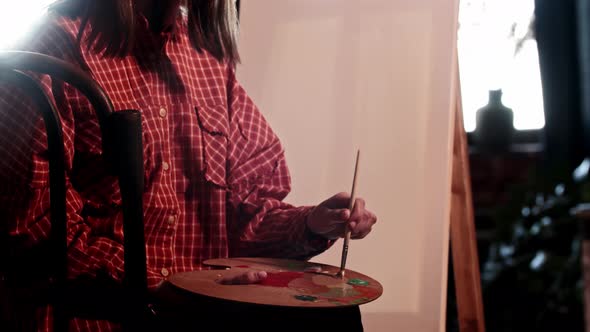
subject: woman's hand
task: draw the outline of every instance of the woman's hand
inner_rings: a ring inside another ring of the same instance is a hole
[[[361,239],[367,236],[371,231],[373,226],[377,220],[375,214],[365,208],[366,204],[364,198],[356,198],[352,213],[348,208],[350,201],[350,195],[347,193],[339,193],[326,200],[314,208],[308,216],[306,221],[308,227],[312,232],[323,236],[329,239],[336,239],[345,235],[345,228],[347,224],[350,227],[352,239]]]

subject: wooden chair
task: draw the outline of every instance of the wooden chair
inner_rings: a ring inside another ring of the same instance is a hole
[[[67,331],[69,322],[72,317],[103,318],[114,318],[120,320],[128,330],[137,330],[148,314],[147,297],[146,258],[144,235],[142,194],[143,190],[143,154],[141,116],[140,111],[128,110],[114,112],[111,102],[101,87],[84,72],[70,64],[49,56],[26,52],[0,52],[0,80],[13,84],[28,94],[40,110],[45,124],[48,140],[49,159],[51,230],[48,246],[51,251],[50,276],[47,285],[47,299],[54,308],[54,331]],[[98,284],[93,281],[75,281],[67,280],[66,199],[64,149],[60,119],[55,107],[36,81],[23,72],[31,72],[50,75],[67,83],[76,88],[86,96],[94,108],[101,128],[103,155],[112,173],[118,177],[122,200],[122,209],[124,221],[124,263],[125,275],[122,285]],[[97,307],[95,303],[109,303],[124,312],[120,313],[115,310],[105,311],[105,307]],[[10,286],[10,273],[5,273],[0,279]]]

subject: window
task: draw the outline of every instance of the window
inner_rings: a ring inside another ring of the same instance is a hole
[[[464,116],[464,124],[467,131],[476,130],[475,115],[477,110],[488,103],[488,90],[503,89],[503,103],[514,111],[514,125],[517,130],[538,129],[544,127],[544,119],[542,93],[537,47],[531,30],[534,11],[534,0],[461,0],[459,16],[458,49]]]
[[[16,1],[2,0],[0,3],[0,49],[5,49],[13,45],[18,39],[23,37],[30,29],[36,20],[45,12],[48,5],[56,0],[22,0]]]

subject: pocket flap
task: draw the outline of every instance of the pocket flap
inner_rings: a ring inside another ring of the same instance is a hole
[[[198,116],[199,125],[200,124],[202,129],[212,134],[222,135],[227,137],[229,132],[229,123],[228,119],[227,106],[221,104],[212,106],[208,105],[201,105],[196,107],[196,111]]]

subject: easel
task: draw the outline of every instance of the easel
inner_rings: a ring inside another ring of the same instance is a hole
[[[485,332],[485,327],[477,247],[469,165],[467,139],[463,124],[463,118],[458,70],[456,74],[455,116],[452,175],[450,235],[456,294],[459,324],[461,332]]]

